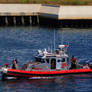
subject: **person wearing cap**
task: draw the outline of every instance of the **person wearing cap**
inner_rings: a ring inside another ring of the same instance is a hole
[[[6,68],[9,68],[9,66],[7,62],[5,65]]]
[[[87,62],[83,67],[83,69],[89,69],[90,68]]]

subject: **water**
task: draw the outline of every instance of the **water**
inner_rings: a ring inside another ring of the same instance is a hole
[[[51,47],[53,50],[54,40],[54,31],[55,33],[55,41],[56,47],[60,44],[62,43],[69,44],[68,53],[70,58],[73,54],[77,59],[77,62],[82,63],[85,61],[91,62],[92,60],[92,29],[81,29],[65,28],[67,29],[61,28],[48,28],[30,27],[6,27],[4,28],[0,28],[0,65],[2,65],[6,63],[7,61],[10,65],[11,63],[11,61],[16,58],[18,59],[18,64],[20,65],[25,62],[33,60],[33,56],[36,55],[37,50],[39,49],[44,50],[44,48],[50,49]],[[87,74],[82,75],[73,75],[61,76],[54,78],[38,79],[20,80],[14,80],[0,81],[0,92],[91,92],[92,90],[92,74]]]

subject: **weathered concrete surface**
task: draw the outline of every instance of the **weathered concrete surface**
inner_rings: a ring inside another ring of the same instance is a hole
[[[0,16],[39,16],[49,18],[58,20],[69,19],[92,19],[92,11],[91,13],[92,9],[92,6],[53,6],[49,5],[35,4],[0,4]]]
[[[60,6],[56,6],[46,5],[42,5],[40,8],[39,15],[43,17],[49,18],[58,19],[58,15]]]
[[[0,4],[0,16],[27,16],[34,15],[38,15],[39,10],[41,6],[41,4]]]
[[[58,18],[59,20],[66,19],[92,19],[92,11],[91,13],[92,9],[92,6],[60,6],[59,15],[58,13]]]
[[[38,15],[44,17],[58,19],[59,7],[60,6],[51,6],[47,5],[35,4],[0,4],[0,16],[29,16]]]

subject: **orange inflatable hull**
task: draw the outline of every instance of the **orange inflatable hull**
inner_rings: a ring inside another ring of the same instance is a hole
[[[62,75],[75,74],[79,74],[92,73],[92,70],[90,69],[79,69],[65,70],[61,70],[57,71],[59,70],[55,71],[31,71],[19,70],[13,69],[8,69],[6,74],[5,72],[7,78],[8,77],[10,76],[11,77],[22,77],[20,78],[25,77],[26,79],[26,77],[30,78],[35,77],[46,77],[57,76]]]

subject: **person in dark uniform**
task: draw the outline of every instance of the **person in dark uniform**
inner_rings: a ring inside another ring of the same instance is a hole
[[[71,69],[76,69],[76,65],[77,61],[74,56],[72,56],[71,61]]]
[[[18,63],[16,59],[12,61],[12,69],[18,69],[18,67],[17,63]]]

